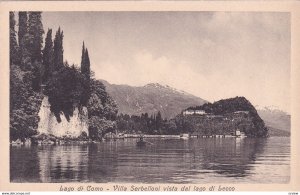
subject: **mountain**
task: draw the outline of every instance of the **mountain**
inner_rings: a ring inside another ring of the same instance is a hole
[[[272,137],[276,136],[279,137],[277,136],[282,137],[290,137],[290,132],[288,131],[283,130],[279,129],[269,126],[266,127],[269,129],[268,133],[269,131],[269,136],[273,136]]]
[[[264,120],[265,124],[269,127],[271,127],[270,129],[275,129],[277,133],[276,134],[278,133],[286,135],[286,132],[289,133],[290,133],[291,125],[291,116],[287,113],[276,108],[268,107],[263,107],[265,108],[260,108],[257,110],[260,117]],[[285,132],[281,132],[281,131],[285,131]],[[273,130],[269,131],[271,132]]]
[[[200,98],[182,91],[177,90],[169,86],[164,86],[160,84],[156,83],[151,83],[144,86],[138,87],[131,86],[127,85],[121,85],[111,84],[106,81],[102,80],[103,83],[106,87],[107,91],[117,103],[119,109],[119,113],[127,114],[132,115],[140,115],[146,112],[150,114],[160,111],[163,118],[170,118],[174,117],[182,111],[188,107],[192,106],[201,105],[208,102],[205,100]]]
[[[183,114],[176,116],[175,121],[178,129],[182,129],[187,132],[190,132],[196,135],[204,136],[223,135],[229,135],[234,134],[237,129],[244,133],[248,136],[253,137],[266,137],[268,134],[268,130],[265,125],[264,121],[259,116],[254,106],[244,97],[236,97],[234,98],[225,99],[212,103],[206,103],[200,106],[190,107],[183,112]]]

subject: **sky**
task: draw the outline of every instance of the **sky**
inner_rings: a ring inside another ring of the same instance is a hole
[[[80,65],[82,44],[83,40],[88,49],[91,63],[91,68],[95,73],[96,79],[103,79],[114,84],[125,84],[135,86],[142,86],[149,83],[158,83],[182,90],[211,102],[237,96],[245,96],[254,106],[273,106],[290,113],[290,42],[290,14],[282,12],[43,12],[42,16],[45,33],[49,27],[55,32],[60,26],[64,33],[64,59],[73,64]]]

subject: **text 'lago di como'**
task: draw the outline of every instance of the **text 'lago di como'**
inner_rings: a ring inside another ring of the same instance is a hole
[[[59,191],[69,191],[67,192],[74,191],[196,191],[200,192],[209,191],[234,191],[236,190],[234,186],[211,185],[210,186],[192,185],[185,185],[181,186],[171,185],[164,186],[148,185],[136,186],[138,185],[115,185],[111,187],[107,187],[107,188],[100,186],[95,186],[91,185],[85,186],[80,186],[76,187],[66,186],[61,185]]]

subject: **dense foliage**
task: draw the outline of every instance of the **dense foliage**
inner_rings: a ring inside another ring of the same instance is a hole
[[[10,23],[9,27],[10,29],[10,64],[14,64],[18,63],[18,50],[19,50],[17,42],[15,26],[16,23],[14,13],[12,12],[10,12]]]
[[[43,28],[41,12],[19,12],[19,21],[18,38],[15,28],[16,23],[15,19],[14,12],[10,12],[10,64],[11,68],[10,75],[10,136],[11,140],[24,139],[37,133],[37,129],[39,120],[38,113],[44,93],[49,97],[50,109],[56,117],[59,123],[61,119],[62,112],[68,121],[73,114],[74,110],[77,106],[84,115],[83,107],[87,107],[89,115],[89,125],[90,137],[93,139],[98,139],[102,137],[104,133],[115,130],[116,123],[117,107],[115,102],[107,93],[104,86],[101,82],[91,78],[90,61],[87,47],[83,45],[83,49],[81,67],[79,68],[64,61],[63,54],[63,31],[59,28],[55,35],[54,41],[52,41],[52,29],[48,29],[45,41],[45,45],[42,49],[44,32]]]
[[[260,118],[255,109],[247,99],[243,97],[238,97],[234,98],[221,100],[212,104],[208,103],[201,106],[187,108],[190,110],[205,110],[207,114],[203,115],[192,114],[188,115],[179,114],[175,118],[168,120],[163,120],[159,111],[157,115],[152,115],[150,116],[146,113],[139,116],[119,115],[117,119],[117,129],[119,132],[132,133],[157,134],[173,134],[188,133],[202,136],[223,135],[229,135],[234,134],[237,129],[243,132],[248,136],[255,137],[265,137],[268,135],[268,131],[262,119]],[[244,111],[242,112],[235,112],[237,111]]]
[[[188,108],[188,110],[204,110],[206,113],[216,115],[220,115],[224,117],[231,118],[232,120],[233,114],[234,112],[239,111],[247,111],[248,113],[246,116],[249,120],[251,124],[249,124],[244,120],[240,121],[239,124],[235,124],[231,129],[232,131],[232,128],[237,129],[237,128],[241,129],[240,124],[241,124],[248,127],[243,127],[244,131],[248,136],[257,137],[264,137],[268,136],[268,130],[265,125],[263,120],[261,119],[256,110],[254,106],[244,97],[234,97],[236,98],[232,98],[218,101],[212,104],[211,103],[207,103],[201,106],[193,107]],[[224,126],[226,126],[223,122],[219,123]],[[189,117],[182,117],[186,119]],[[201,122],[198,119],[198,123]],[[217,123],[213,123],[214,126]]]
[[[117,128],[118,132],[129,133],[135,134],[136,133],[157,135],[170,134],[179,134],[180,132],[177,127],[174,120],[172,120],[162,119],[160,111],[157,112],[157,113],[150,116],[149,117],[148,113],[144,113],[140,116],[136,116],[134,115],[130,116],[126,114],[125,115],[121,114],[117,117]]]
[[[32,44],[36,32],[30,31],[28,30],[27,26],[34,26],[35,24],[40,26],[39,19],[27,21],[24,19],[21,23],[21,27],[23,22],[26,28],[18,32],[20,36],[20,33],[22,38],[23,39],[19,38],[19,42],[23,43],[18,45],[16,41],[15,20],[14,13],[10,11],[10,140],[20,139],[24,140],[25,138],[30,136],[36,133],[39,118],[38,117],[38,113],[42,98],[38,92],[34,90],[33,82],[36,77],[34,70],[34,65],[36,65],[40,62],[36,61],[33,63],[31,63],[41,46],[37,44],[29,47],[31,42]],[[37,15],[40,13],[29,13],[29,15]],[[22,18],[22,13],[20,17]]]
[[[64,115],[68,121],[72,115],[77,106],[81,112],[83,107],[87,107],[88,113],[89,136],[93,139],[101,139],[105,133],[115,130],[115,121],[117,113],[117,107],[115,103],[107,93],[103,84],[99,81],[91,78],[90,61],[88,51],[83,42],[80,70],[74,65],[70,66],[67,62],[63,63],[63,33],[60,28],[59,28],[55,36],[54,43],[52,49],[51,29],[48,30],[43,54],[44,66],[45,94],[49,97],[50,107],[51,110],[55,115],[58,121],[61,122],[61,113],[64,113]]]
[[[106,91],[104,86],[103,83],[97,80],[91,80],[90,83],[91,94],[87,105],[89,116],[89,134],[92,139],[99,139],[103,137],[105,133],[112,132],[116,131],[116,122],[115,122],[117,115],[118,109],[117,111],[117,106],[115,102],[109,95]]]
[[[88,86],[84,79],[82,74],[76,69],[74,65],[70,67],[67,63],[58,71],[54,72],[48,81],[46,85],[45,94],[49,97],[49,101],[51,106],[50,108],[57,118],[59,122],[61,121],[60,116],[61,111],[69,122],[69,116],[72,116],[75,107],[86,106],[82,104],[82,100],[84,89]]]
[[[21,70],[18,66],[12,64],[10,74],[10,139],[13,140],[19,139],[23,140],[28,137],[37,133],[38,119],[38,113],[42,98],[40,94],[32,90],[30,81],[31,73],[26,73]]]
[[[248,111],[252,113],[257,113],[257,112],[254,106],[244,97],[236,97],[234,98],[224,99],[217,101],[213,103],[206,103],[200,106],[190,107],[186,109],[189,110],[203,110],[207,113],[218,115],[222,114],[231,113],[237,111]]]

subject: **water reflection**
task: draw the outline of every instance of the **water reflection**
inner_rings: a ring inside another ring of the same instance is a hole
[[[87,154],[89,149],[87,145],[80,145],[58,146],[51,145],[49,146],[39,146],[38,151],[40,175],[41,182],[66,182],[74,180],[78,181],[81,180],[87,180],[88,178],[86,173],[87,171],[88,158]]]
[[[113,181],[113,178],[117,177],[118,157],[118,142],[107,142],[105,143],[97,144],[93,144],[88,147],[90,147],[90,151],[88,155],[88,172],[89,178],[91,181],[104,182],[108,182]]]
[[[250,139],[252,138],[241,139],[229,138],[203,138],[201,139],[180,140],[172,139],[147,139],[154,144],[143,148],[135,147],[136,139],[130,139],[120,140],[113,142],[104,142],[96,144],[82,145],[48,146],[22,147],[11,147],[11,155],[10,174],[12,182],[122,182],[157,183],[172,183],[247,182],[257,183],[262,182],[276,182],[281,183],[288,182],[289,178],[289,169],[290,149],[289,138]],[[263,178],[268,174],[268,179]],[[277,172],[273,170],[281,170],[281,172]]]
[[[225,139],[220,138],[213,141],[209,141],[205,143],[205,147],[203,153],[203,166],[202,164],[203,169],[212,170],[219,174],[229,177],[244,177],[251,173],[252,165],[255,161],[257,155],[263,154],[264,147],[266,143],[266,139],[237,139],[233,138]]]

